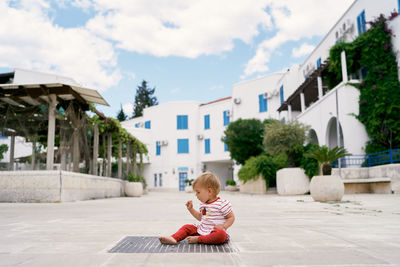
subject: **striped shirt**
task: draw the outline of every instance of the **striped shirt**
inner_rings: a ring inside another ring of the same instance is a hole
[[[200,223],[196,224],[197,232],[201,235],[207,235],[211,233],[214,229],[214,225],[223,225],[226,221],[226,216],[233,211],[232,210],[231,204],[229,201],[218,198],[216,200],[208,204],[200,202],[200,210],[199,210],[202,215]]]

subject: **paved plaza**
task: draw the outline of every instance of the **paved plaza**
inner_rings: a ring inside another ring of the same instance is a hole
[[[177,230],[182,224],[196,222],[185,208],[185,201],[192,199],[196,207],[199,203],[193,194],[174,192],[152,192],[140,198],[118,198],[62,203],[0,203],[0,266],[206,266],[400,266],[400,195],[381,195],[375,194],[345,195],[341,203],[317,203],[308,195],[298,196],[254,195],[222,192],[221,197],[231,200],[236,216],[236,220],[230,231],[232,245],[238,250],[234,253],[175,254],[146,254],[108,253],[119,241],[128,236],[154,236],[170,234]]]

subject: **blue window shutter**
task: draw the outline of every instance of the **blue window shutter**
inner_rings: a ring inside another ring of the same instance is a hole
[[[267,112],[268,110],[268,102],[266,101],[268,101],[265,97],[264,101],[263,105],[264,103],[264,111]]]
[[[361,13],[361,22],[362,32],[366,32],[366,24],[365,15],[365,11],[364,9]]]
[[[360,16],[361,15],[357,16],[357,25],[358,33],[360,36],[361,32],[361,25]]]
[[[267,110],[267,100],[262,93],[261,95],[260,93],[259,98],[259,112],[266,112]]]
[[[183,129],[188,129],[188,117],[189,116],[185,115],[183,117]]]
[[[225,142],[224,144],[224,150],[225,152],[228,151],[228,146]]]
[[[139,123],[136,123],[135,126],[135,128],[139,128]]]
[[[204,115],[204,129],[210,129],[210,115]]]
[[[177,115],[177,129],[181,129],[181,119],[180,115]]]
[[[284,102],[284,91],[283,84],[280,88],[280,98],[281,106]]]
[[[156,155],[160,155],[161,153],[161,147],[159,143],[159,141],[157,141],[156,144]]]
[[[210,139],[205,139],[205,154],[209,154],[210,152]]]
[[[186,115],[177,115],[177,129],[183,130],[184,129],[188,129],[188,116]]]
[[[228,114],[228,111],[223,111],[223,124],[224,126],[229,125],[230,121]]]
[[[189,153],[189,139],[178,139],[177,146],[178,154],[185,154]]]
[[[318,69],[321,65],[321,58],[318,58],[318,59],[316,64]]]
[[[151,121],[146,121],[145,124],[145,128],[147,129],[151,129]]]

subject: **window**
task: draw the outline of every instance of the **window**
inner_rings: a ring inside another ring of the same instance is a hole
[[[146,121],[145,124],[145,128],[147,129],[151,129],[151,121]]]
[[[228,110],[224,111],[223,112],[223,125],[225,126],[229,125],[230,121],[229,115],[230,117],[230,115]]]
[[[205,139],[205,143],[204,141],[205,147],[205,154],[210,154],[210,139]]]
[[[135,128],[139,128],[139,123],[136,123],[135,126]]]
[[[280,88],[280,98],[281,106],[284,102],[284,91],[283,84]]]
[[[186,115],[177,115],[177,129],[180,130],[188,129],[188,116]]]
[[[159,186],[162,187],[162,173],[159,173]]]
[[[321,65],[321,58],[322,57],[318,58],[316,64],[318,69]]]
[[[161,153],[161,146],[159,141],[157,141],[156,144],[156,155],[160,155]]]
[[[178,140],[177,144],[178,154],[188,154],[189,152],[189,139],[178,139],[177,142]]]
[[[266,112],[267,110],[267,100],[265,96],[263,95],[265,94],[260,94],[259,97],[259,112]]]
[[[204,115],[204,129],[210,129],[210,115]]]
[[[365,32],[366,30],[365,12],[365,11],[364,9],[360,14],[360,15],[357,16],[357,23],[358,31],[359,35]]]
[[[157,174],[154,174],[154,187],[157,187]]]
[[[224,144],[224,151],[227,152],[228,150],[228,146],[225,142]]]

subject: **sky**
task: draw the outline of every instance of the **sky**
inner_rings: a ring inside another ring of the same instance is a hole
[[[160,103],[175,101],[196,101],[203,103],[230,96],[234,84],[274,72],[282,71],[294,64],[301,64],[351,4],[352,0],[127,0],[0,0],[0,73],[11,71],[15,68],[19,68],[56,74],[73,78],[82,86],[98,90],[110,106],[97,106],[98,110],[111,117],[115,117],[122,106],[127,115],[131,117],[136,89],[144,79],[150,88],[155,87],[155,95]]]

